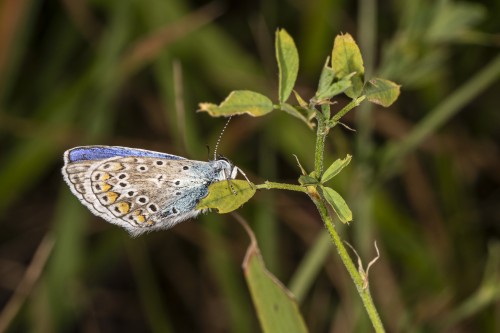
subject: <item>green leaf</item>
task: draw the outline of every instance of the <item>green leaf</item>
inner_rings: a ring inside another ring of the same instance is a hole
[[[301,175],[299,178],[299,183],[302,185],[314,185],[318,184],[318,180],[316,178],[306,175]]]
[[[233,180],[227,181],[225,180],[214,183],[210,185],[208,195],[200,201],[196,207],[197,210],[208,209],[217,209],[219,214],[224,214],[237,209],[250,199],[256,192],[254,185],[245,180]]]
[[[307,333],[308,331],[295,299],[288,289],[271,273],[266,268],[256,242],[253,238],[253,243],[248,247],[243,266],[244,273],[263,333]]]
[[[352,73],[356,73],[351,79],[352,83],[352,87],[346,90],[346,95],[352,98],[359,97],[363,89],[364,75],[364,68],[362,56],[358,46],[350,34],[343,35],[339,35],[335,38],[334,45],[332,52],[332,68],[334,71],[337,78],[341,79]]]
[[[333,83],[322,91],[318,91],[314,97],[316,101],[328,100],[352,87],[352,83],[351,78],[355,75],[353,74],[352,74],[345,77],[338,81]]]
[[[393,82],[388,80],[377,78],[373,78],[367,82],[364,89],[364,93],[367,97],[368,101],[382,106],[387,107],[394,103],[398,97],[400,93],[400,86]]]
[[[317,91],[316,95],[320,94],[329,88],[333,81],[335,77],[335,72],[332,68],[328,67],[329,57],[328,57],[324,66],[321,73]]]
[[[275,46],[276,50],[276,54],[279,70],[279,99],[280,103],[286,102],[290,95],[294,87],[298,72],[299,62],[298,52],[293,39],[283,28],[276,31],[276,41]]]
[[[352,221],[352,213],[345,201],[336,191],[329,187],[321,186],[322,193],[324,198],[330,205],[333,209],[339,218],[342,223],[347,223]]]
[[[314,123],[310,122],[308,118],[297,109],[293,106],[287,103],[282,103],[280,106],[281,110],[282,110],[295,117],[303,121],[310,129],[314,129]]]
[[[345,167],[349,164],[352,158],[352,156],[348,154],[345,159],[338,159],[330,165],[330,167],[326,170],[322,176],[321,181],[321,183],[324,183],[328,181],[334,177]]]
[[[219,105],[208,103],[199,103],[199,110],[200,112],[204,111],[209,113],[213,117],[238,115],[246,113],[252,116],[257,117],[265,115],[273,110],[273,104],[270,99],[263,95],[252,91],[244,90],[232,91],[227,98]]]

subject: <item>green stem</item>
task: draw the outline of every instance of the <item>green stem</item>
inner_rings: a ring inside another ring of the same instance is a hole
[[[339,254],[343,263],[351,277],[362,300],[364,306],[375,330],[376,333],[385,332],[382,322],[373,301],[368,287],[363,289],[363,280],[348,253],[340,237],[336,231],[332,221],[323,202],[311,196],[310,197],[316,206],[327,229]]]
[[[325,141],[327,132],[326,130],[325,121],[321,117],[317,117],[318,122],[317,127],[316,145],[315,150],[315,169],[316,177],[318,180],[321,176],[323,169],[323,157]]]
[[[366,99],[366,95],[363,95],[359,97],[355,99],[354,99],[337,113],[336,113],[334,117],[332,117],[331,123],[334,125],[348,112],[354,108],[360,105],[361,102]]]
[[[338,252],[354,283],[376,332],[385,332],[381,321],[368,288],[363,288],[363,280],[347,252],[347,251],[334,227],[333,222],[330,217],[324,204],[321,200],[310,195],[317,208]],[[272,182],[267,181],[263,184],[256,185],[256,189],[279,189],[296,191],[308,193],[306,187],[298,185]]]
[[[278,189],[296,191],[307,193],[307,189],[304,186],[291,184],[279,183],[266,181],[264,184],[261,184],[255,185],[256,189]]]

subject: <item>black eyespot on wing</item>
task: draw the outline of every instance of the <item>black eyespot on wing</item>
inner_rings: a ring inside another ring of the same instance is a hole
[[[146,202],[146,198],[142,197],[137,200],[141,203],[145,203]]]
[[[183,170],[187,170],[190,168],[187,166],[185,166],[184,165]]]
[[[97,173],[94,178],[95,181],[98,181],[100,179],[101,175],[100,173]]]
[[[101,190],[101,186],[98,184],[95,185],[96,190],[100,191]]]
[[[172,209],[172,213],[175,214],[178,212],[176,208],[174,206]]]
[[[118,184],[122,187],[126,187],[127,185],[127,183],[122,182]]]
[[[164,164],[164,162],[159,160],[160,161],[156,161],[156,165],[160,166]]]
[[[126,174],[121,174],[117,177],[120,179],[122,179],[126,178]]]
[[[156,212],[158,210],[156,206],[154,204],[150,204],[152,205],[149,205],[149,209],[153,212]]]
[[[175,193],[177,196],[181,195],[181,192],[177,192]]]
[[[178,179],[175,183],[175,185],[180,185],[180,181]]]
[[[130,197],[134,195],[135,192],[134,191],[130,191],[126,194],[128,194],[129,197],[130,195]]]

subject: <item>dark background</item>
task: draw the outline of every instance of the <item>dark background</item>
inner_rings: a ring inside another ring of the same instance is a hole
[[[307,99],[314,94],[319,74],[337,33],[351,33],[361,47],[368,77],[381,76],[403,84],[400,99],[388,109],[364,106],[349,113],[343,122],[357,132],[337,126],[327,141],[326,164],[352,153],[353,161],[330,185],[345,197],[355,216],[350,226],[336,224],[343,237],[356,247],[365,264],[376,254],[372,243],[376,240],[382,256],[370,272],[371,292],[388,332],[500,332],[500,253],[499,64],[500,37],[500,1],[404,1],[225,1],[215,2],[168,0],[5,0],[0,2],[0,328],[12,332],[255,332],[260,330],[241,268],[249,238],[231,216],[211,213],[168,230],[131,239],[126,232],[89,213],[70,192],[61,177],[63,151],[74,146],[90,144],[120,145],[161,151],[206,161],[206,144],[213,148],[226,120],[195,112],[199,102],[220,103],[232,90],[251,89],[277,99],[277,68],[274,58],[274,30],[284,27],[294,38],[300,54],[300,70],[296,88]],[[287,114],[275,112],[263,118],[235,117],[223,136],[219,152],[233,161],[257,184],[267,180],[295,183],[300,171],[292,154],[296,154],[306,169],[313,170],[314,132]],[[302,194],[279,191],[261,191],[239,211],[255,231],[268,268],[287,286],[324,229],[313,204]],[[324,265],[315,276],[299,306],[311,332],[366,332],[371,328],[356,291],[333,248]],[[404,147],[406,153],[387,160],[388,151]],[[342,95],[339,106],[348,102]]]

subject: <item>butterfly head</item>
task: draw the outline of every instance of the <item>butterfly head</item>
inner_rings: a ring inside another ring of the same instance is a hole
[[[220,170],[219,176],[219,180],[234,179],[236,178],[239,169],[229,161],[226,157],[219,155],[218,155],[216,160],[214,161],[213,162],[218,170]]]

